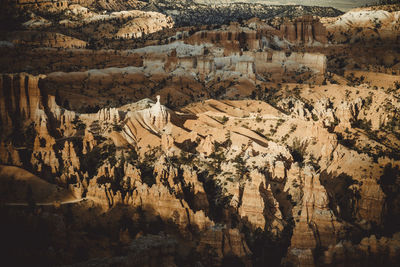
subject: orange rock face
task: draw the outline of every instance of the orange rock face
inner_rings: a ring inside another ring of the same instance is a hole
[[[398,46],[392,36],[398,32],[398,11],[354,11],[335,19],[321,19],[329,32],[316,17],[304,16],[289,20],[278,18],[267,20],[253,19],[225,25],[174,28],[169,16],[175,16],[176,10],[157,10],[165,14],[140,10],[127,11],[123,8],[146,5],[152,10],[163,5],[137,1],[78,1],[20,1],[23,6],[33,8],[21,25],[26,30],[8,32],[0,43],[0,68],[4,71],[0,76],[0,164],[17,166],[0,166],[0,198],[2,235],[12,237],[5,254],[26,256],[32,266],[49,265],[188,266],[280,266],[395,265],[399,259],[400,191],[400,80],[397,69],[400,59]],[[178,1],[162,1],[177,8],[183,4]],[[36,195],[47,191],[45,199]]]
[[[291,262],[295,262],[302,266],[310,266],[314,265],[314,257],[315,249],[321,247],[327,247],[336,243],[338,235],[342,226],[328,206],[329,205],[329,201],[327,193],[325,189],[321,184],[318,175],[311,169],[309,169],[304,171],[304,176],[300,178],[304,183],[303,187],[302,208],[298,217],[297,217],[293,233],[291,240],[291,244],[288,253],[288,258]]]
[[[328,43],[327,42],[327,34],[326,29],[323,24],[319,20],[319,19],[312,16],[302,16],[304,17],[297,18],[292,21],[288,21],[284,23],[284,24],[280,26],[280,31],[283,35],[285,39],[292,43],[297,44],[311,44],[317,42],[324,44]]]

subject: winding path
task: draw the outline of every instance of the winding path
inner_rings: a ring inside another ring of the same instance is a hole
[[[60,202],[56,201],[43,203],[35,203],[35,206],[52,206],[56,204],[60,204],[61,205],[77,203],[88,200],[88,198],[79,198],[81,199],[77,199],[65,201]],[[27,203],[4,203],[5,206],[29,206],[29,204]]]

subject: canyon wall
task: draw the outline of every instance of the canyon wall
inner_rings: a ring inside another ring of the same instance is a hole
[[[0,125],[2,129],[2,134],[9,134],[14,129],[22,128],[23,124],[29,121],[36,121],[41,114],[40,106],[41,104],[41,96],[39,86],[38,88],[39,80],[45,76],[34,76],[26,74],[18,74],[12,75],[0,75]]]
[[[284,38],[290,42],[296,44],[311,44],[314,42],[318,42],[322,44],[327,44],[327,34],[325,26],[319,21],[319,19],[312,16],[302,16],[304,17],[297,18],[291,21],[287,21],[283,23],[280,27],[280,31]]]
[[[69,188],[77,199],[84,198],[105,213],[122,206],[140,210],[149,222],[158,220],[173,225],[184,235],[198,234],[196,249],[202,253],[211,247],[217,250],[217,262],[232,254],[247,263],[254,247],[252,239],[242,233],[243,229],[250,229],[248,235],[256,231],[267,233],[273,240],[281,238],[282,251],[286,251],[285,261],[304,266],[314,265],[319,260],[334,262],[331,256],[339,253],[331,247],[354,237],[345,229],[355,229],[354,224],[366,231],[373,231],[372,225],[387,225],[391,230],[390,212],[398,213],[397,198],[392,192],[397,185],[389,180],[399,163],[385,155],[374,160],[367,154],[358,152],[343,145],[329,127],[349,127],[358,116],[369,116],[369,110],[358,97],[351,102],[342,99],[322,98],[314,102],[313,108],[307,108],[303,102],[290,96],[279,101],[276,106],[292,115],[288,116],[267,104],[259,101],[223,101],[211,100],[190,105],[178,113],[164,106],[160,97],[156,102],[146,99],[117,108],[104,108],[95,113],[82,114],[62,108],[56,102],[56,97],[48,94],[41,86],[41,79],[46,77],[23,74],[2,74],[0,91],[1,95],[0,108],[2,135],[0,146],[1,163],[17,165],[31,170],[42,178]],[[217,59],[218,67],[232,62],[224,57]],[[279,142],[287,137],[289,147]],[[190,158],[195,152],[198,157],[198,162]],[[336,86],[332,92],[345,89]],[[310,142],[310,136],[321,142]],[[255,132],[270,133],[269,137]],[[357,167],[368,171],[359,173]],[[223,240],[230,240],[229,245]]]

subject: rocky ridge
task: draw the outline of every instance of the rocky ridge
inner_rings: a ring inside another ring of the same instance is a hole
[[[141,8],[146,4],[129,1],[96,1],[100,8],[91,2],[48,2],[49,7],[32,5],[32,13],[23,18],[24,26],[40,32],[40,38],[27,39],[27,43],[12,42],[16,37],[0,43],[3,66],[0,82],[0,161],[2,193],[0,234],[3,238],[5,256],[17,265],[128,265],[132,263],[150,266],[277,266],[396,265],[399,259],[400,191],[399,91],[396,10],[361,9],[336,18],[319,19],[309,16],[284,20],[280,18],[266,21],[255,18],[226,25],[160,29],[159,25],[171,22],[167,16],[141,11],[123,11],[127,6]],[[122,25],[130,26],[129,35],[144,29],[128,22],[152,14],[147,30],[157,32],[113,39]],[[148,9],[164,4],[160,14],[173,5],[203,7],[193,2],[151,1]],[[341,38],[355,32],[360,39],[349,42]],[[57,38],[49,32],[59,32],[77,39]],[[85,40],[88,49],[73,46],[77,40]],[[9,73],[13,69],[45,74]],[[216,11],[226,14],[224,5],[216,5]],[[54,26],[53,21],[63,21],[63,27]],[[47,189],[50,194],[36,197]]]
[[[260,3],[217,3],[209,4],[197,3],[190,1],[182,1],[178,2],[174,1],[153,1],[144,9],[159,11],[172,17],[177,25],[181,26],[196,25],[202,25],[207,24],[211,25],[216,24],[229,24],[229,22],[241,20],[246,20],[255,17],[262,19],[268,19],[276,17],[295,17],[310,14],[323,17],[337,16],[341,14],[341,11],[328,7],[324,7],[292,5],[290,6],[268,5]]]
[[[4,98],[1,110],[2,118],[3,133],[2,153],[18,150],[1,159],[3,164],[16,164],[70,188],[78,198],[84,196],[105,211],[121,205],[141,208],[149,221],[159,219],[177,226],[183,232],[202,232],[197,249],[204,252],[207,244],[222,250],[216,257],[217,261],[232,253],[245,262],[252,257],[252,241],[239,233],[244,226],[265,231],[290,243],[285,260],[303,265],[312,265],[316,255],[343,240],[351,239],[344,230],[356,226],[371,230],[371,224],[388,223],[383,207],[391,199],[383,181],[386,171],[398,168],[394,144],[387,155],[377,157],[359,151],[357,147],[370,141],[366,139],[352,148],[339,138],[343,126],[363,134],[354,125],[361,113],[370,117],[362,99],[348,102],[323,98],[315,99],[315,108],[308,110],[304,105],[306,98],[283,98],[278,105],[292,116],[287,115],[267,104],[256,101],[207,101],[203,104],[191,104],[178,114],[162,106],[159,97],[156,103],[146,100],[117,109],[103,109],[93,114],[81,114],[60,108],[55,102],[55,98],[39,89],[39,77],[23,75],[3,75],[1,91]],[[26,139],[16,140],[12,130],[27,134],[31,130],[35,137],[33,143],[26,143]],[[235,240],[228,249],[218,241],[221,235]],[[305,132],[320,141],[309,141]],[[290,109],[284,105],[289,101],[295,102]],[[354,171],[353,163],[365,172]],[[345,110],[351,113],[347,116],[339,114]],[[14,98],[22,95],[21,88],[27,97]],[[196,160],[187,161],[196,154]],[[383,172],[378,166],[386,167]],[[335,124],[335,131],[329,130]],[[293,234],[284,237],[288,231]],[[345,102],[348,107],[341,109]],[[20,119],[25,123],[18,125]]]

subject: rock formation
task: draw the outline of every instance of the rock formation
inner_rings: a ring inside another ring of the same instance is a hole
[[[203,234],[200,239],[200,244],[198,248],[200,252],[208,246],[216,253],[218,258],[222,258],[225,256],[233,255],[243,259],[246,263],[246,259],[251,253],[245,241],[244,240],[244,236],[236,229],[216,229],[212,228]]]
[[[1,91],[0,103],[1,125],[4,130],[8,132],[15,127],[20,127],[21,122],[33,120],[38,120],[41,115],[41,110],[39,110],[40,95],[40,91],[38,87],[38,80],[44,76],[33,76],[25,74],[20,74],[18,75],[2,75],[0,84],[1,86],[0,93]]]
[[[270,15],[302,15],[305,11],[322,12],[318,7],[287,6],[266,8],[263,4],[199,5],[197,1],[19,1],[11,21],[17,25],[5,30],[4,40],[0,42],[0,155],[1,227],[5,258],[16,265],[46,265],[235,266],[287,265],[291,266],[394,265],[399,261],[400,189],[400,101],[400,89],[398,44],[394,40],[398,29],[396,5],[381,10],[353,11],[339,18],[298,17],[290,21]],[[177,26],[198,24],[200,16],[204,25],[181,27]],[[243,20],[252,14],[262,14],[257,18]],[[241,16],[241,21],[227,23]]]
[[[323,24],[319,20],[319,19],[312,16],[302,16],[304,17],[297,18],[292,21],[287,21],[282,25],[280,26],[280,30],[283,35],[285,39],[292,43],[301,44],[311,44],[315,42],[319,42],[319,43],[323,44],[327,43],[327,36],[326,29]]]
[[[288,257],[290,261],[303,266],[313,265],[315,249],[321,247],[327,247],[336,243],[337,232],[340,232],[341,224],[338,222],[333,213],[329,208],[329,202],[327,194],[324,188],[320,183],[318,175],[309,167],[305,170],[304,177],[300,178],[303,185],[302,208],[299,212],[300,215],[296,221],[291,240],[291,245],[288,252]]]
[[[153,107],[149,109],[145,115],[146,116],[144,119],[157,130],[162,130],[169,121],[170,117],[166,108],[166,107],[161,105],[160,100],[160,96],[157,96],[157,101],[155,105],[153,105]]]
[[[384,237],[378,238],[374,235],[363,238],[359,244],[353,244],[348,241],[338,243],[329,247],[329,249],[325,251],[320,262],[325,265],[333,266],[339,264],[348,263],[357,266],[367,265],[376,263],[381,264],[395,265],[400,253],[399,248],[399,233],[395,233],[392,237]]]
[[[116,36],[120,38],[141,38],[141,37],[161,30],[165,28],[169,28],[173,27],[173,22],[171,18],[159,13],[155,12],[143,12],[137,11],[136,17],[125,24],[118,30]]]

